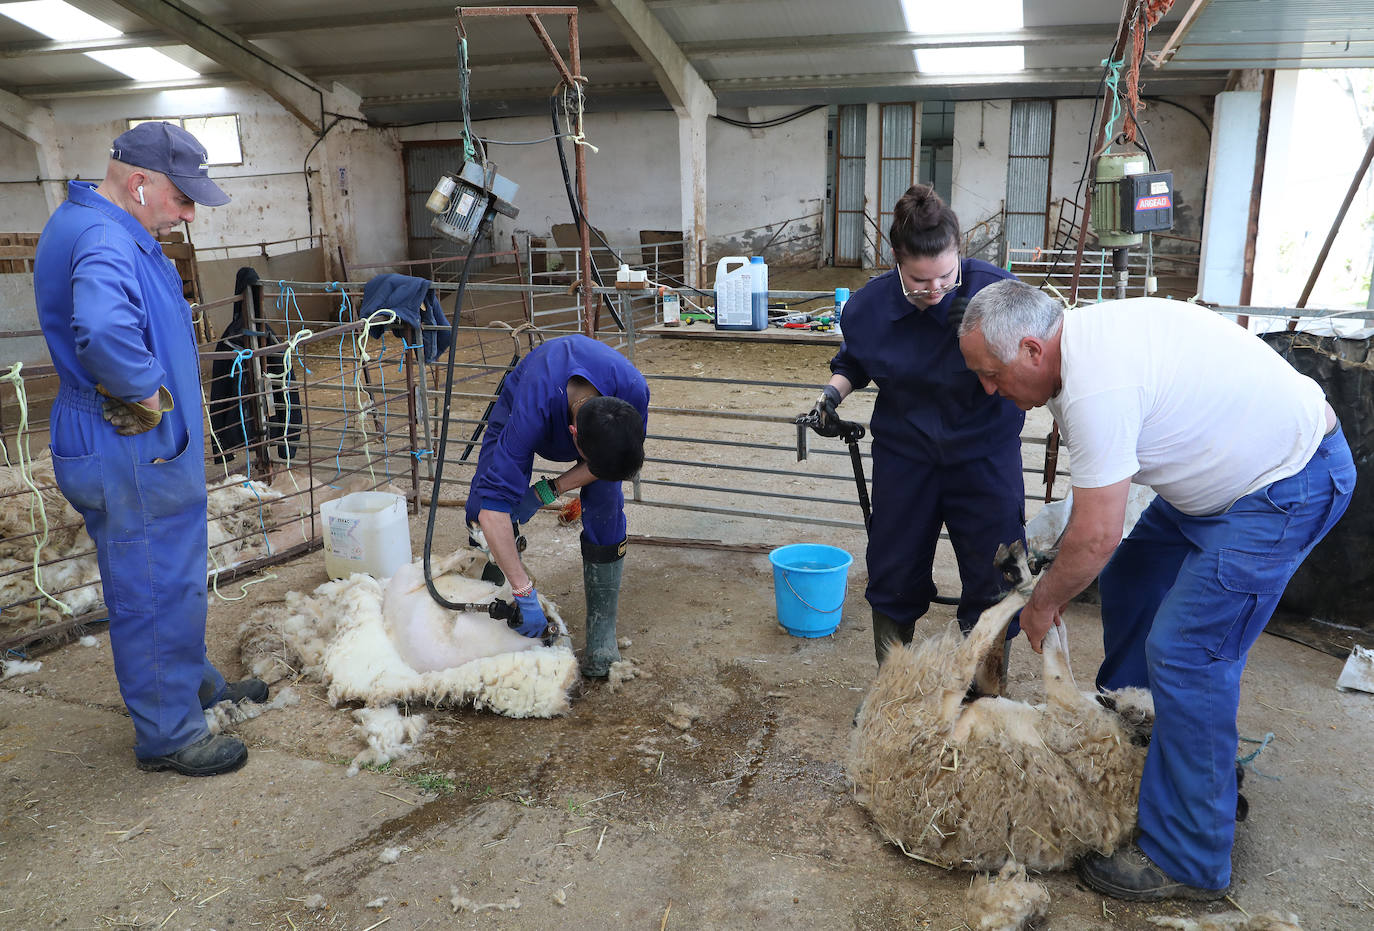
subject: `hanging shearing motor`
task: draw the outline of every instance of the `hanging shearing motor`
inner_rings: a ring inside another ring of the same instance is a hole
[[[1098,158],[1095,170],[1091,225],[1100,245],[1113,250],[1113,265],[1117,282],[1116,289],[1118,299],[1126,296],[1128,248],[1142,244],[1143,233],[1172,229],[1173,223],[1173,184],[1171,171],[1148,171],[1147,157],[1142,153],[1104,155]]]
[[[440,179],[426,202],[426,208],[436,215],[430,224],[434,230],[449,239],[462,244],[471,244],[478,236],[491,210],[513,219],[519,214],[513,203],[519,185],[497,174],[494,165],[468,160],[456,175],[445,173]]]

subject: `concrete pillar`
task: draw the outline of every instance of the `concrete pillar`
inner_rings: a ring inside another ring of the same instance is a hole
[[[705,107],[676,108],[678,116],[679,164],[681,200],[681,210],[684,250],[684,276],[688,287],[702,287],[704,276],[699,264],[707,231],[706,211],[707,199],[707,168],[706,135],[709,112]]]

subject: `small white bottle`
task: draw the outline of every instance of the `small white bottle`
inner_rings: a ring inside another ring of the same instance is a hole
[[[835,289],[834,320],[834,324],[835,332],[842,336],[842,316],[844,307],[850,295],[850,289],[840,287]]]
[[[663,323],[667,326],[679,326],[681,322],[679,297],[677,293],[664,288],[660,288],[660,293],[662,304]]]

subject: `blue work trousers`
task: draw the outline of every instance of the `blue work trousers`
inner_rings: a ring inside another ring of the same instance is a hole
[[[144,444],[117,434],[101,415],[102,399],[95,393],[61,387],[52,414],[52,447],[55,475],[63,493],[81,515],[96,546],[116,677],[135,729],[135,756],[143,758],[171,754],[207,734],[203,710],[222,698],[227,685],[208,659],[205,645],[207,524],[202,448],[191,446],[185,429],[180,430],[183,445],[164,462],[140,461]]]
[[[873,455],[873,509],[867,553],[869,580],[865,596],[872,607],[906,627],[924,615],[937,591],[932,572],[941,526],[947,527],[957,562],[962,589],[956,615],[966,633],[985,609],[1000,600],[1007,586],[993,560],[998,545],[1024,539],[1024,486],[1020,445],[1011,443],[982,458],[945,466],[908,458],[876,446]]]
[[[1199,888],[1220,890],[1229,884],[1236,804],[1235,760],[1238,743],[1237,716],[1241,675],[1249,651],[1276,608],[1283,590],[1303,559],[1346,511],[1355,483],[1355,469],[1347,442],[1339,429],[1325,439],[1303,471],[1243,497],[1222,514],[1200,517],[1188,516],[1156,497],[1100,574],[1105,658],[1097,676],[1097,688],[1146,687],[1153,693],[1156,717],[1139,795],[1139,847],[1174,880]]]

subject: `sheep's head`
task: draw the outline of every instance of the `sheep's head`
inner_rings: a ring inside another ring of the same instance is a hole
[[[1133,688],[1124,688],[1108,693],[1096,695],[1097,700],[1103,707],[1117,716],[1128,735],[1131,743],[1136,746],[1148,746],[1155,716],[1151,693],[1147,689]]]
[[[1006,580],[1015,588],[1028,594],[1033,578],[1031,570],[1027,562],[1027,554],[1025,544],[1018,540],[1008,544],[1002,544],[998,546],[994,559],[994,564]]]

